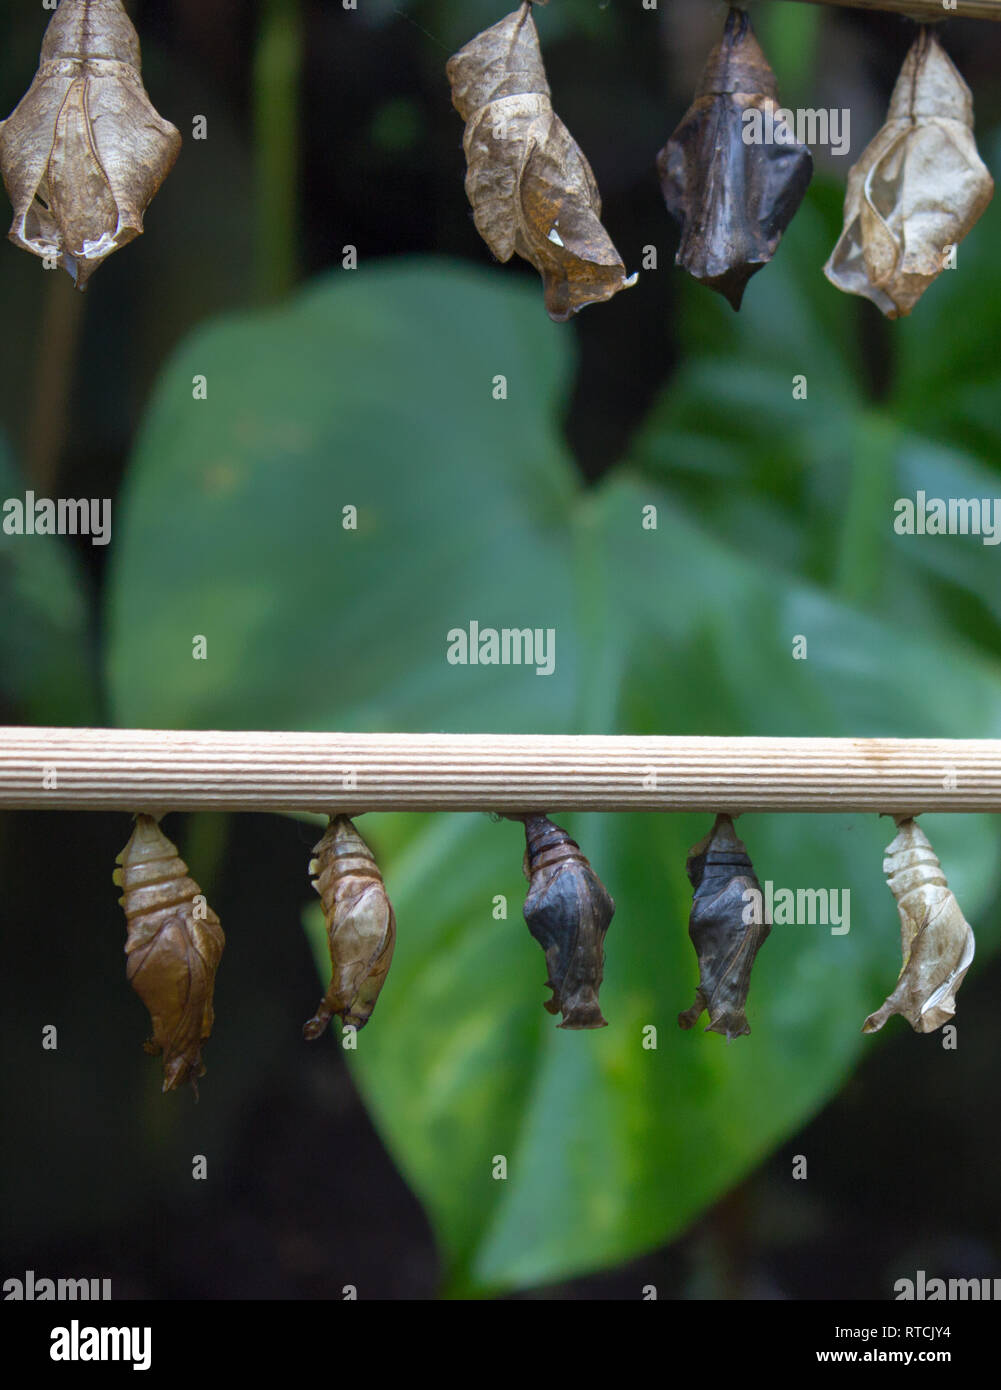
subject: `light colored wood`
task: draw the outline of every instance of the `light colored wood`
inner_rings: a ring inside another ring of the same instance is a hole
[[[0,728],[0,808],[142,811],[193,810],[359,812],[367,810],[558,811],[576,810],[743,811],[873,811],[899,815],[935,811],[1001,811],[1001,740],[915,740],[296,733]]]
[[[840,6],[864,10],[876,10],[902,13],[922,22],[930,22],[957,17],[974,18],[997,21],[1001,21],[1001,0],[956,0],[955,6],[947,6],[940,0],[797,0],[797,2]]]

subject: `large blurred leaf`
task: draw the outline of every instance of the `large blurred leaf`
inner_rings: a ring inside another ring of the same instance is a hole
[[[125,537],[115,549],[110,606],[111,689],[116,720],[127,725],[330,727],[477,729],[486,725],[499,703],[513,727],[562,729],[572,716],[573,654],[564,531],[572,484],[571,463],[552,425],[552,412],[570,366],[528,292],[511,294],[494,278],[424,262],[410,268],[341,272],[327,278],[283,313],[221,321],[191,337],[164,372],[145,423],[123,501]],[[515,667],[458,667],[445,662],[447,631],[475,620],[484,626],[561,626],[556,673],[545,679]],[[208,660],[192,660],[192,638],[208,638]],[[192,378],[207,376],[208,399],[192,400]],[[358,508],[358,530],[343,529],[342,508]],[[494,377],[507,379],[507,400],[494,400]]]
[[[949,646],[871,619],[706,535],[676,510],[662,486],[622,476],[592,495],[575,488],[553,410],[568,367],[566,334],[547,322],[533,291],[430,261],[334,275],[280,311],[210,327],[184,346],[162,378],[131,472],[111,601],[112,691],[119,719],[148,723],[796,735],[1001,735],[999,670]],[[830,887],[852,891],[852,932],[835,938],[824,926],[776,928],[757,964],[751,1000],[752,1035],[736,1044],[676,1029],[676,1013],[690,1003],[697,971],[687,936],[686,851],[709,817],[614,815],[567,818],[616,899],[602,1000],[610,1028],[586,1035],[559,1031],[543,1009],[545,961],[521,922],[520,828],[479,816],[378,816],[363,825],[381,859],[400,922],[394,967],[353,1062],[378,1126],[435,1223],[452,1292],[491,1290],[553,1279],[650,1248],[679,1230],[830,1096],[863,1049],[860,1023],[891,987],[899,968],[898,923],[879,865],[893,827],[872,817],[751,816],[740,825],[761,877],[781,887]],[[557,629],[557,674],[546,679],[523,668],[449,667],[444,633],[470,621]],[[997,848],[985,818],[931,817],[928,829],[973,919],[997,879]],[[209,661],[190,662],[191,634],[209,635]],[[343,503],[360,506],[360,531],[341,532]],[[997,923],[977,923],[982,957],[998,937]],[[208,376],[208,401],[191,401],[191,376]],[[509,400],[491,398],[495,374],[508,375]],[[792,660],[794,636],[808,638],[808,660]],[[508,1158],[507,1181],[491,1177],[495,1155]],[[658,1027],[658,1049],[642,1048],[646,1024]],[[658,529],[641,526],[647,505],[658,507]],[[492,917],[498,894],[507,899],[507,920]],[[323,963],[315,908],[309,923]]]
[[[97,703],[87,583],[67,543],[62,537],[43,535],[7,535],[0,526],[0,693],[24,720],[38,724],[80,725],[95,722]],[[24,500],[28,486],[12,463],[5,441],[0,436],[0,503],[11,497]]]

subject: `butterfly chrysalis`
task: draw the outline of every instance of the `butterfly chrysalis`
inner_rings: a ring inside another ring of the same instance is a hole
[[[886,122],[848,173],[844,210],[844,228],[824,270],[828,279],[841,290],[870,298],[889,319],[909,315],[926,289],[946,267],[948,250],[959,244],[986,209],[993,195],[993,180],[978,153],[973,132],[973,104],[971,92],[932,30],[923,27],[911,46],[892,95]]]
[[[524,917],[531,933],[544,950],[548,967],[547,985],[554,993],[544,1006],[551,1014],[562,1012],[561,1028],[583,1029],[607,1026],[599,1006],[598,994],[603,975],[605,934],[614,913],[614,902],[577,845],[565,831],[540,813],[510,817],[524,821],[526,840],[524,871],[530,885],[524,906]]]
[[[685,869],[695,890],[688,929],[698,957],[700,977],[692,1008],[678,1015],[679,1026],[690,1030],[704,1010],[710,1018],[706,1030],[724,1034],[728,1040],[751,1032],[744,1012],[754,959],[772,927],[762,907],[761,889],[745,847],[735,832],[730,815],[719,814],[709,835],[690,850]]]
[[[176,160],[182,142],[178,130],[155,111],[142,84],[139,38],[120,0],[62,0],[44,35],[39,69],[27,94],[7,120],[0,123],[0,169],[15,212],[9,239],[30,252],[64,266],[82,291],[93,273],[107,257],[142,233],[144,213]]]
[[[151,815],[137,814],[133,833],[116,861],[121,867],[114,872],[114,883],[124,890],[120,901],[127,920],[127,977],[149,1011],[154,1034],[144,1047],[152,1054],[162,1053],[165,1093],[190,1081],[197,1091],[196,1079],[205,1073],[200,1048],[210,1035],[214,1020],[213,1003],[214,981],[226,940],[217,917],[208,906],[173,845]]]
[[[466,124],[463,141],[467,164],[466,189],[478,231],[498,260],[506,262],[516,253],[532,264],[543,278],[545,305],[552,320],[565,321],[588,304],[604,301],[633,282],[601,222],[601,199],[590,165],[562,121],[554,114],[531,6],[528,2],[476,37],[450,59],[447,68],[454,105]]]
[[[898,834],[887,848],[883,868],[896,901],[900,921],[903,964],[896,986],[881,1008],[864,1020],[863,1032],[878,1031],[892,1014],[898,1013],[906,1017],[914,1030],[923,1033],[934,1031],[954,1015],[956,1007],[955,995],[974,957],[975,944],[973,930],[966,921],[927,837],[912,817],[898,820]]]
[[[313,1018],[304,1025],[304,1036],[311,1040],[321,1036],[333,1015],[340,1015],[343,1024],[362,1028],[371,1016],[390,967],[396,939],[395,917],[375,857],[347,815],[332,816],[326,831],[316,847],[309,868],[314,888],[320,896],[327,927],[332,973],[331,983]]]
[[[799,207],[812,175],[813,163],[809,148],[796,142],[793,130],[778,101],[777,83],[743,10],[731,7],[722,39],[710,56],[695,101],[656,159],[666,206],[683,228],[676,262],[700,282],[720,292],[738,311],[748,280],[774,257],[782,236]]]

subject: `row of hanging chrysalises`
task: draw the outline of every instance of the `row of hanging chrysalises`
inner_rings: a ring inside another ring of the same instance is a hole
[[[602,223],[599,192],[588,162],[552,108],[530,0],[472,40],[447,63],[454,104],[465,121],[466,188],[478,230],[498,259],[508,261],[515,250],[541,272],[549,315],[559,321],[634,284]],[[975,146],[972,94],[931,28],[921,27],[909,51],[891,98],[886,122],[848,174],[843,230],[823,270],[837,288],[870,298],[890,319],[908,314],[992,200],[994,183]],[[772,258],[806,191],[813,172],[812,157],[778,103],[777,84],[745,12],[735,6],[728,12],[722,38],[710,55],[695,100],[656,160],[666,206],[682,227],[676,262],[739,309],[748,280]],[[756,112],[770,140],[749,141],[748,112]]]
[[[127,920],[127,977],[151,1014],[152,1032],[146,1051],[162,1055],[165,1092],[204,1075],[201,1051],[212,1030],[214,981],[225,943],[220,923],[154,816],[139,814],[114,876]],[[567,832],[540,813],[506,817],[525,823],[524,872],[530,883],[523,911],[529,930],[546,954],[549,1013],[562,1014],[561,1028],[590,1029],[606,1026],[598,1001],[604,969],[604,939],[615,910],[611,896]],[[680,1027],[690,1030],[705,1012],[708,1030],[733,1038],[750,1032],[745,1011],[753,963],[771,928],[754,867],[729,815],[719,814],[710,833],[689,852],[686,867],[694,892],[688,930],[698,958],[699,980],[692,1006],[677,1016]],[[369,1021],[389,972],[396,939],[395,915],[374,856],[347,814],[333,815],[308,867],[324,911],[332,970],[330,985],[303,1031],[307,1040],[321,1037],[334,1015],[357,1031]],[[974,938],[923,831],[911,817],[901,819],[883,865],[900,917],[903,965],[895,986],[881,1007],[864,1021],[863,1032],[875,1032],[894,1014],[904,1015],[918,1033],[934,1031],[955,1014],[955,995],[974,957]]]
[[[45,33],[38,72],[27,95],[0,128],[0,169],[15,212],[9,238],[26,250],[68,270],[81,290],[105,258],[142,233],[144,213],[179,155],[181,134],[155,111],[142,85],[138,36],[120,0],[62,0]],[[552,108],[530,1],[473,39],[447,63],[454,103],[465,122],[466,188],[480,235],[501,262],[517,253],[537,268],[543,278],[546,309],[559,322],[635,283],[602,224],[599,190],[586,158]],[[848,174],[843,231],[824,270],[837,288],[868,297],[891,319],[909,313],[992,199],[994,182],[975,149],[972,95],[932,29],[920,28],[893,92],[886,123]],[[812,159],[777,103],[777,84],[744,11],[732,7],[691,108],[656,159],[666,205],[682,227],[677,263],[739,308],[748,280],[772,258],[811,181]],[[746,113],[757,112],[770,131],[769,141],[747,142]]]

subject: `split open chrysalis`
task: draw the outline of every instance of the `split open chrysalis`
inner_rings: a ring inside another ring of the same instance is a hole
[[[304,1038],[312,1040],[322,1035],[333,1015],[340,1015],[343,1024],[362,1028],[370,1018],[390,967],[396,939],[395,917],[375,857],[347,815],[332,816],[325,833],[316,846],[309,867],[314,889],[320,895],[327,928],[332,974],[330,985],[314,1016],[303,1027]]]
[[[995,184],[978,153],[973,132],[973,104],[971,92],[933,31],[923,27],[909,50],[892,96],[886,122],[848,174],[844,211],[844,228],[824,270],[828,279],[841,290],[870,298],[889,319],[909,315],[926,289],[946,267],[948,253],[966,236],[991,201]]]
[[[738,311],[749,279],[774,257],[782,236],[799,207],[813,173],[810,149],[796,142],[794,132],[779,104],[776,80],[743,10],[730,8],[723,37],[710,56],[693,104],[658,156],[657,164],[666,205],[683,229],[676,262],[700,282],[720,292]]]
[[[706,1030],[724,1034],[728,1040],[751,1032],[745,1013],[753,961],[772,928],[763,907],[760,886],[743,842],[736,835],[730,815],[719,814],[709,835],[690,850],[685,869],[695,890],[688,929],[698,957],[700,977],[692,1007],[678,1016],[679,1027],[691,1029],[705,1010],[709,1020]]]
[[[624,265],[601,222],[601,200],[591,166],[561,120],[554,113],[530,2],[526,3],[469,42],[447,62],[454,105],[466,123],[463,142],[467,163],[466,189],[478,231],[499,261],[506,262],[516,253],[532,264],[543,278],[545,303],[551,319],[563,322],[588,304],[604,301],[635,282],[636,276],[627,278]]]
[[[863,1032],[878,1031],[892,1014],[903,1014],[916,1032],[933,1032],[955,1014],[955,995],[974,957],[975,945],[973,930],[966,921],[927,837],[912,817],[898,820],[898,834],[887,848],[883,868],[896,901],[900,921],[903,964],[896,986],[881,1008],[864,1020]]]
[[[28,92],[8,119],[0,124],[0,169],[15,212],[9,239],[36,256],[50,259],[67,270],[80,290],[107,257],[142,233],[144,213],[176,160],[182,142],[178,130],[155,111],[142,84],[139,38],[120,0],[62,0],[44,35],[39,69]]]
[[[524,917],[531,933],[544,950],[548,967],[547,985],[554,992],[544,1006],[551,1013],[562,1013],[561,1028],[583,1029],[607,1026],[599,1006],[598,994],[603,975],[605,933],[614,913],[614,902],[577,845],[566,832],[541,813],[510,817],[524,821],[526,840],[524,871],[530,885],[524,906]]]
[[[213,1000],[215,976],[226,941],[218,918],[207,905],[196,882],[188,876],[188,868],[153,816],[138,814],[131,837],[118,857],[113,882],[124,890],[120,902],[127,920],[127,977],[149,1012],[154,1033],[144,1047],[151,1054],[162,1053],[165,1093],[190,1081],[197,1092],[196,1080],[206,1072],[201,1056],[202,1044],[209,1038],[214,1021]]]

